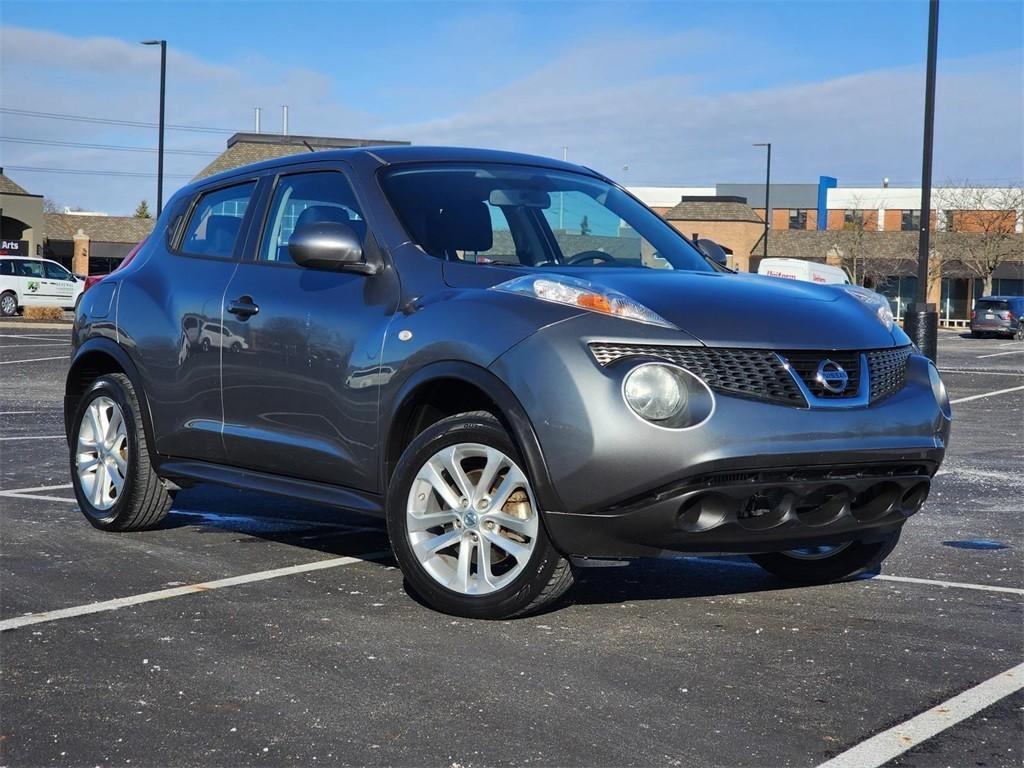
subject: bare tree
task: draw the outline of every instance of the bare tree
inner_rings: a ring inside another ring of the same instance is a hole
[[[1024,186],[1019,185],[999,188],[972,186],[968,180],[952,183],[936,191],[936,206],[945,216],[945,225],[936,235],[937,245],[947,258],[956,258],[971,272],[984,281],[984,294],[992,294],[992,275],[1003,262],[1022,257],[1024,241],[1019,231],[1024,220]]]
[[[877,231],[877,214],[874,209],[863,209],[860,200],[855,198],[851,216],[844,213],[844,223],[842,228],[837,230],[826,230],[827,251],[850,276],[851,282],[873,288],[883,281],[898,273],[904,260],[913,257],[913,253],[904,246],[903,240],[880,237]]]
[[[57,204],[52,198],[44,197],[43,202],[43,213],[61,213],[63,208]]]

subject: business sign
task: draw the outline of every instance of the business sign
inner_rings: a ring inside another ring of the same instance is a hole
[[[0,256],[29,256],[29,245],[28,241],[20,240],[21,241],[0,239]]]

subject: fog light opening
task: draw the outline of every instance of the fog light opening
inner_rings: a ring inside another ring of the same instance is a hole
[[[718,494],[707,494],[694,497],[681,504],[678,515],[678,526],[687,532],[700,532],[709,530],[723,523],[726,519],[729,513],[735,509],[734,502],[726,497]]]
[[[903,513],[908,516],[919,511],[927,499],[930,487],[929,482],[923,482],[917,484],[909,489],[902,497],[901,504]]]
[[[781,524],[786,518],[793,505],[795,496],[784,489],[774,488],[757,492],[746,499],[740,507],[737,517],[739,524],[749,530],[765,530]]]
[[[796,503],[795,510],[797,519],[802,523],[809,526],[820,526],[829,524],[837,519],[849,510],[850,500],[850,494],[844,486],[828,486],[812,492]]]
[[[872,486],[854,497],[851,503],[851,513],[853,517],[862,522],[877,520],[892,511],[901,497],[902,490],[898,484],[891,482],[883,482]]]

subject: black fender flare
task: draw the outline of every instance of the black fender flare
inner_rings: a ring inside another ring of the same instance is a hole
[[[130,380],[136,393],[140,408],[151,456],[155,460],[153,436],[153,425],[149,402],[138,368],[126,350],[110,338],[97,336],[89,339],[79,346],[73,355],[66,379],[64,405],[65,431],[70,445],[71,438],[71,423],[78,400],[77,396],[69,394],[71,382],[85,363],[87,358],[99,354],[111,358]]]
[[[486,394],[495,404],[521,454],[534,485],[534,492],[542,511],[564,511],[560,498],[552,483],[538,438],[524,407],[505,382],[486,368],[464,361],[437,361],[417,370],[406,380],[392,400],[384,421],[386,428],[382,430],[382,449],[379,453],[381,486],[386,489],[388,475],[387,458],[389,454],[392,428],[396,420],[421,387],[442,379],[457,379],[474,386]]]

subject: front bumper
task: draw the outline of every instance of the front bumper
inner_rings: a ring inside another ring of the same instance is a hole
[[[852,539],[869,540],[889,535],[920,509],[928,495],[930,479],[938,465],[934,458],[921,457],[920,461],[897,460],[890,462],[844,466],[792,467],[753,471],[719,472],[702,476],[597,514],[548,512],[545,517],[549,536],[562,553],[578,557],[607,558],[657,556],[666,551],[717,553],[747,553],[776,551],[843,542]]]
[[[586,344],[603,339],[637,344],[637,338],[621,338],[623,322],[592,316],[551,326],[506,353],[491,366],[519,398],[535,429],[559,507],[545,510],[548,533],[561,552],[577,556],[618,557],[653,555],[662,551],[727,552],[777,551],[817,543],[883,536],[899,528],[925,501],[930,481],[943,459],[951,425],[932,392],[927,358],[911,355],[904,386],[891,396],[867,406],[842,408],[797,407],[716,393],[713,414],[697,427],[681,430],[659,428],[639,418],[622,402],[622,377],[642,358],[597,366]],[[643,329],[643,343],[680,343],[669,331]]]

